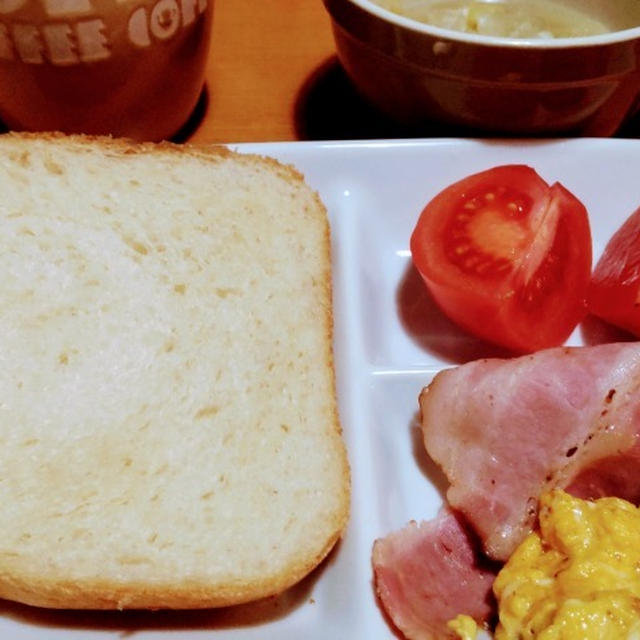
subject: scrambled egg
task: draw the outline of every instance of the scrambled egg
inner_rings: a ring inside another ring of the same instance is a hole
[[[461,614],[447,623],[448,628],[452,630],[462,640],[475,640],[478,632],[478,626],[474,619],[467,615]]]
[[[603,498],[592,502],[575,498],[560,490],[555,490],[542,496],[540,503],[539,528],[524,540],[499,573],[493,587],[499,609],[499,622],[495,632],[495,640],[640,640],[640,508],[618,498]],[[469,616],[461,615],[448,623],[449,628],[462,640],[475,640],[479,628]]]
[[[554,490],[541,498],[539,530],[526,538],[500,572],[493,585],[499,608],[499,622],[495,634],[496,640],[504,640],[536,638],[547,640],[603,640],[640,639],[640,509],[625,501],[614,498],[603,498],[596,501],[586,501],[575,498],[560,490]]]

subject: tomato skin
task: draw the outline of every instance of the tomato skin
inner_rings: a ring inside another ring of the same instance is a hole
[[[469,176],[447,187],[430,201],[423,210],[411,237],[410,245],[413,262],[436,302],[449,318],[474,335],[519,353],[525,353],[562,344],[586,313],[586,298],[591,272],[591,236],[587,212],[582,203],[559,183],[550,186],[530,167],[523,165],[503,165]]]
[[[631,215],[613,235],[607,244],[593,272],[587,300],[588,311],[613,325],[625,329],[640,338],[640,207]]]

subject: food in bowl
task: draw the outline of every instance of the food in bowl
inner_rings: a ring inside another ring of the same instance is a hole
[[[562,5],[550,0],[448,0],[437,2],[426,0],[375,0],[377,4],[398,14],[426,23],[443,28],[491,36],[513,38],[546,38],[590,36],[605,33],[611,29],[605,21],[596,17],[581,9]]]

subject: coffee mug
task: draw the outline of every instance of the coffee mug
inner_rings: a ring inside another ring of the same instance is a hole
[[[9,129],[36,131],[61,131],[67,133],[104,134],[154,141],[172,137],[183,127],[196,107],[202,92],[211,31],[213,0],[0,0],[0,118]]]

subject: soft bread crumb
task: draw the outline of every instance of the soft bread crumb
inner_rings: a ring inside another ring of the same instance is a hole
[[[295,171],[270,159],[234,154],[224,149],[132,144],[113,139],[11,134],[0,137],[1,232],[0,348],[0,597],[43,606],[74,608],[195,608],[239,603],[277,593],[302,578],[321,561],[341,535],[348,517],[349,475],[336,409],[332,355],[331,284],[328,225],[323,205]]]

